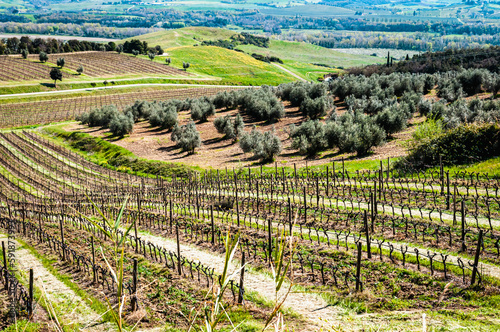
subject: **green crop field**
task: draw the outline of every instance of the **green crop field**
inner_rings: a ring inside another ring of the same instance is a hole
[[[240,52],[212,46],[186,46],[184,47],[171,48],[166,51],[172,60],[172,65],[182,68],[182,62],[189,62],[190,64],[188,71],[206,75],[218,77],[226,81],[230,81],[236,84],[246,85],[250,84],[257,85],[268,84],[273,85],[296,80],[296,78],[272,65],[255,59],[248,55]]]
[[[159,45],[165,49],[173,47],[186,46],[192,46],[200,43],[204,40],[208,41],[222,39],[227,39],[234,35],[234,32],[229,30],[216,28],[194,27],[171,30],[164,30],[139,36],[137,37],[125,39],[124,41],[135,39],[140,39],[141,41],[145,41],[151,46]]]
[[[348,54],[303,42],[295,42],[272,40],[271,39],[269,48],[262,48],[252,45],[241,45],[237,47],[248,53],[256,53],[266,55],[279,57],[283,60],[289,60],[306,63],[319,64],[324,64],[337,67],[350,67],[383,62],[385,59],[373,57],[366,55],[358,55]]]

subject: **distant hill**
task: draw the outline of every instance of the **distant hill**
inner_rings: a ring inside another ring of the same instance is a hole
[[[323,64],[333,67],[349,67],[380,63],[386,59],[358,54],[348,54],[303,42],[294,42],[274,40],[271,39],[269,48],[265,48],[252,45],[239,45],[234,48],[242,50],[249,54],[255,53],[263,55],[275,56],[283,60],[287,60],[307,64]],[[147,42],[149,46],[154,46],[159,45],[167,52],[168,48],[186,46],[201,45],[201,41],[206,41],[227,40],[238,32],[229,30],[216,28],[196,27],[190,27],[172,30],[166,30],[134,37],[134,39],[139,39]]]
[[[187,46],[192,46],[196,44],[201,44],[201,42],[205,40],[207,41],[211,40],[226,39],[230,38],[236,32],[224,29],[203,27],[188,27],[184,28],[171,30],[164,30],[156,32],[125,39],[123,41],[134,39],[140,39],[141,41],[145,41],[151,46],[160,45],[164,50],[172,47]]]

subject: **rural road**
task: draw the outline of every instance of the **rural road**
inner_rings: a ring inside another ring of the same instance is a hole
[[[307,80],[294,73],[278,64],[274,63],[271,63],[275,66],[291,75],[304,82],[307,82]]]

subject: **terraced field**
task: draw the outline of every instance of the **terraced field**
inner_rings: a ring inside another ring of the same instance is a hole
[[[57,64],[57,59],[62,58],[66,59],[64,67],[76,73],[76,69],[80,66],[83,66],[85,75],[92,77],[112,77],[121,76],[129,74],[136,75],[141,74],[148,75],[176,77],[191,76],[189,72],[177,69],[167,65],[123,54],[119,54],[114,52],[79,52],[75,53],[55,54],[48,54],[48,63]],[[38,59],[38,55],[32,55],[29,57],[33,62]]]
[[[170,87],[164,88],[136,89],[136,91],[132,91],[117,93],[110,89],[104,92],[100,91],[90,94],[79,95],[78,97],[64,96],[59,96],[45,99],[31,98],[25,102],[6,102],[0,105],[0,128],[4,128],[42,124],[61,121],[73,120],[80,114],[89,110],[112,104],[117,106],[120,110],[140,99],[151,101],[158,100],[166,100],[174,98],[181,99],[197,97],[208,95],[214,95],[218,92],[224,90],[229,90],[235,87],[208,87],[204,88],[190,87],[179,89]]]
[[[480,174],[438,172],[409,176],[392,172],[383,162],[379,171],[348,172],[340,162],[313,169],[274,168],[192,172],[188,176],[147,178],[103,168],[32,131],[14,131],[0,134],[0,231],[14,235],[18,242],[30,245],[30,251],[43,263],[48,256],[53,267],[50,273],[72,275],[74,289],[84,292],[93,303],[92,310],[80,311],[76,326],[104,322],[103,328],[111,328],[108,319],[95,317],[105,296],[116,304],[116,285],[105,262],[95,249],[100,246],[106,256],[111,250],[110,239],[83,215],[102,221],[98,208],[109,218],[117,217],[122,202],[126,201],[122,214],[127,221],[137,220],[137,228],[125,234],[126,223],[117,231],[126,243],[124,291],[128,294],[125,313],[131,325],[138,318],[141,331],[157,327],[188,329],[186,319],[191,307],[199,307],[205,293],[224,272],[224,239],[227,233],[240,234],[239,248],[231,265],[234,270],[245,254],[247,265],[244,279],[237,273],[223,299],[235,322],[241,322],[249,330],[261,330],[272,309],[275,293],[269,265],[282,237],[291,238],[297,247],[284,253],[294,259],[285,283],[293,288],[284,305],[285,321],[297,331],[340,330],[346,331],[379,328],[390,330],[421,331],[423,323],[435,329],[451,330],[465,328],[472,330],[495,331],[499,328],[497,299],[500,293],[500,219],[499,180]],[[138,282],[134,283],[134,257],[138,265]],[[244,307],[238,305],[239,292],[243,290]],[[219,325],[222,330],[230,328],[227,318]],[[26,282],[22,275],[12,274],[22,283]],[[38,302],[38,310],[49,310]],[[27,306],[20,300],[20,309]]]

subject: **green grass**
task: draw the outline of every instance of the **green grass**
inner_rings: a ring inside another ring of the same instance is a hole
[[[382,63],[385,59],[364,55],[356,55],[339,52],[319,46],[303,42],[294,42],[274,40],[270,40],[270,44],[269,48],[261,48],[254,45],[241,45],[236,47],[250,54],[255,53],[279,57],[280,59],[311,64],[325,64],[334,67],[348,67],[366,65],[376,63]]]
[[[73,151],[83,153],[86,158],[99,165],[120,171],[131,173],[144,176],[154,177],[157,175],[167,177],[174,175],[179,176],[185,176],[189,173],[201,170],[197,167],[191,167],[178,163],[172,163],[161,161],[150,160],[136,157],[132,152],[126,149],[99,138],[95,138],[88,134],[77,132],[68,132],[61,128],[67,124],[60,124],[58,125],[44,128],[44,132],[50,135],[50,139],[55,139],[58,143],[62,143]]]
[[[172,64],[177,67],[182,67],[182,62],[187,62],[191,65],[188,71],[210,76],[219,77],[224,81],[229,81],[235,84],[246,85],[275,85],[295,81],[298,79],[272,65],[255,59],[249,55],[239,52],[218,47],[210,46],[187,46],[168,49],[168,52],[172,59]]]
[[[456,172],[461,172],[488,173],[488,177],[500,178],[500,157],[496,157],[485,161],[467,165],[461,165],[449,167],[444,167],[444,170],[450,172],[450,178]],[[434,171],[438,171],[439,169],[438,167],[431,169]]]
[[[133,39],[139,39],[147,42],[149,46],[154,46],[159,45],[164,49],[183,46],[193,46],[196,44],[201,44],[201,41],[206,40],[206,41],[231,38],[230,37],[236,33],[229,30],[216,28],[196,27],[188,27],[186,28],[160,31],[126,39],[122,42]]]
[[[198,80],[196,77],[183,79],[181,78],[176,79],[162,78],[143,78],[119,80],[107,79],[109,84],[106,87],[103,83],[105,79],[98,80],[94,78],[92,81],[84,82],[58,82],[57,88],[40,84],[24,84],[0,87],[0,95],[5,95],[23,93],[45,92],[52,91],[67,91],[75,89],[86,89],[95,88],[90,84],[94,82],[96,88],[109,88],[118,86],[121,88],[125,88],[129,85],[136,84],[195,84],[209,85],[228,84],[231,82],[222,82],[219,80],[214,80],[206,79]],[[115,82],[115,84],[110,84],[111,80]],[[10,96],[4,96],[7,98]]]

